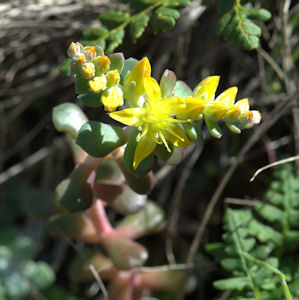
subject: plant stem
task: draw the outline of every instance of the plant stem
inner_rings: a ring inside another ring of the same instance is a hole
[[[284,273],[283,273],[278,269],[272,265],[268,263],[261,261],[255,258],[249,254],[245,252],[241,252],[242,256],[247,259],[262,267],[266,268],[271,271],[278,276],[282,286],[286,300],[292,300],[292,297],[286,281],[286,277]]]
[[[104,234],[105,235],[110,233],[115,230],[113,229],[107,216],[104,208],[103,203],[100,199],[94,199],[94,201],[92,205],[89,209],[89,213],[98,233],[101,239],[102,238]]]

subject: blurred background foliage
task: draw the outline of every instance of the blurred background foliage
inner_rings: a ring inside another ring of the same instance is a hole
[[[124,52],[125,56],[140,59],[146,55],[151,62],[154,77],[158,79],[166,68],[174,71],[179,79],[186,81],[193,89],[200,80],[210,75],[222,75],[218,93],[231,86],[239,86],[238,100],[248,96],[252,107],[262,112],[262,124],[254,130],[244,132],[239,136],[227,132],[221,140],[216,140],[204,131],[202,144],[186,152],[184,161],[176,167],[165,167],[158,161],[156,167],[156,185],[150,196],[165,210],[167,225],[162,233],[142,238],[142,243],[149,249],[150,257],[148,265],[183,263],[191,256],[195,257],[196,267],[193,271],[194,291],[188,297],[192,299],[226,299],[230,296],[213,288],[213,281],[229,276],[202,247],[208,243],[221,241],[223,212],[227,206],[235,208],[251,207],[255,200],[260,200],[274,178],[272,169],[263,173],[251,184],[249,179],[257,168],[286,156],[292,156],[299,153],[298,75],[299,63],[299,4],[291,0],[261,1],[203,1],[195,0],[186,6],[187,1],[178,1],[178,6],[140,17],[114,40],[110,38],[109,50]],[[54,106],[67,101],[77,103],[73,79],[61,73],[60,68],[65,62],[67,49],[71,41],[90,39],[100,33],[91,29],[100,27],[100,19],[104,33],[120,25],[106,21],[108,10],[122,10],[124,20],[148,7],[155,1],[57,0],[17,0],[0,3],[0,87],[0,258],[0,299],[99,299],[98,286],[94,283],[77,283],[68,278],[67,271],[74,257],[86,247],[80,242],[75,250],[67,240],[58,240],[48,235],[43,221],[32,218],[36,203],[47,205],[57,184],[72,171],[72,157],[65,140],[55,130],[51,121],[51,112]],[[83,108],[91,120],[109,120],[103,110]],[[160,32],[159,18],[167,15],[168,32]],[[235,33],[239,18],[245,18],[245,31]],[[190,247],[196,234],[200,249],[193,254]],[[253,41],[244,43],[242,36],[249,31],[254,33]],[[116,224],[120,217],[110,210],[109,217]],[[161,299],[173,299],[173,294],[160,294],[156,296]],[[258,13],[249,10],[262,8],[271,13],[272,17],[266,12]],[[229,29],[226,17],[231,13],[239,15],[231,18]],[[236,10],[236,2],[245,8]],[[295,164],[295,174],[299,172],[299,165]]]

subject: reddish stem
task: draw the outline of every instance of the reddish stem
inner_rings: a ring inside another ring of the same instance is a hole
[[[108,218],[105,211],[103,203],[100,199],[94,199],[93,205],[89,208],[89,213],[98,233],[101,239],[102,238],[104,234],[105,235],[109,234],[115,231],[112,227]]]

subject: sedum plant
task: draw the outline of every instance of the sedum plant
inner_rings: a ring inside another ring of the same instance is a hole
[[[286,165],[276,171],[275,178],[265,196],[265,201],[254,206],[253,211],[242,209],[227,209],[223,220],[224,226],[223,243],[208,244],[206,248],[220,263],[222,268],[232,273],[232,277],[215,281],[214,286],[221,290],[232,290],[236,299],[275,299],[299,299],[299,275],[297,265],[299,242],[298,226],[299,214],[299,180],[294,175],[290,165]]]
[[[48,210],[32,210],[31,214],[38,218],[47,218],[48,230],[58,237],[68,238],[100,246],[100,251],[86,246],[85,253],[87,261],[75,258],[69,269],[69,277],[71,281],[82,282],[93,280],[93,276],[88,267],[91,262],[102,279],[109,283],[108,293],[110,299],[140,299],[151,291],[165,290],[174,292],[179,289],[186,276],[186,267],[179,266],[143,267],[149,255],[148,250],[136,240],[148,234],[162,230],[164,223],[164,211],[156,204],[146,198],[154,184],[153,168],[156,156],[167,164],[178,164],[183,155],[183,148],[201,141],[200,126],[199,119],[204,120],[212,136],[220,138],[222,134],[219,123],[225,123],[228,128],[235,133],[240,133],[242,128],[250,128],[260,122],[260,112],[250,109],[248,99],[236,101],[237,87],[232,87],[215,96],[220,76],[210,76],[199,83],[193,90],[177,78],[172,71],[166,70],[158,83],[151,75],[151,65],[146,57],[139,61],[132,58],[126,59],[122,53],[115,53],[107,56],[99,45],[93,46],[84,46],[77,42],[70,45],[68,52],[71,62],[71,71],[74,76],[78,101],[87,106],[105,110],[112,122],[118,121],[118,126],[96,120],[89,120],[79,106],[74,103],[63,103],[53,108],[53,123],[58,131],[65,133],[74,157],[75,166],[71,174],[56,187],[54,200],[47,204]],[[117,224],[112,224],[105,211],[108,206],[124,218]],[[36,203],[35,208],[41,204]]]
[[[55,280],[55,275],[51,267],[47,263],[40,261],[33,261],[36,254],[34,243],[30,238],[22,234],[12,227],[8,227],[6,228],[2,228],[0,232],[0,299],[27,299],[33,295],[37,291],[44,290],[52,285]]]

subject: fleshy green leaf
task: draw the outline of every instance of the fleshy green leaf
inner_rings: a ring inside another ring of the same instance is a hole
[[[147,196],[135,193],[127,184],[117,185],[111,185],[96,183],[94,186],[94,193],[96,197],[108,203],[111,208],[112,208],[118,213],[122,215],[126,215],[133,214],[141,210],[145,206],[146,202],[146,197]]]
[[[81,94],[77,97],[80,102],[88,107],[98,107],[102,105],[101,97],[101,93],[87,92],[88,93]]]
[[[136,214],[125,217],[117,227],[117,231],[123,235],[129,237],[127,238],[135,239],[139,238],[145,235],[156,231],[160,229],[163,223],[164,219],[164,212],[157,204],[152,201],[147,201],[146,206]]]
[[[76,212],[85,210],[90,207],[92,202],[93,196],[92,190],[90,185],[87,181],[94,167],[95,169],[101,160],[94,159],[92,163],[86,162],[82,163],[75,168],[69,177],[65,179],[56,187],[55,194],[55,201],[57,202],[70,212]]]
[[[161,78],[160,83],[161,93],[162,97],[170,97],[174,91],[174,89],[176,85],[176,77],[175,73],[169,70],[165,70]]]
[[[81,77],[82,78],[77,78],[75,82],[76,93],[81,94],[89,92],[89,80],[85,78]]]
[[[117,164],[114,160],[104,160],[100,165],[97,170],[96,173],[95,183],[110,184],[119,185],[124,182],[125,179],[122,172]]]
[[[178,96],[184,98],[191,96],[192,96],[192,91],[186,83],[182,81],[177,81],[175,87],[173,91],[174,96]]]
[[[148,256],[147,250],[141,245],[131,240],[124,237],[116,232],[106,235],[102,242],[102,244],[108,255],[112,260],[116,268],[123,270],[124,269],[130,269],[136,267],[142,266],[146,260]]]
[[[90,243],[98,243],[99,239],[98,234],[95,228],[91,222],[89,218],[80,213],[73,213],[71,214],[63,214],[51,217],[47,222],[47,227],[51,234],[64,238],[63,237],[67,236],[67,237],[83,241]]]
[[[217,138],[221,138],[222,134],[221,130],[219,126],[216,121],[209,120],[208,118],[205,118],[205,122],[209,131],[213,137]]]
[[[124,57],[123,53],[113,53],[113,54],[109,56],[110,62],[111,62],[110,69],[111,70],[118,70],[119,74],[121,74],[124,64]]]
[[[88,120],[87,118],[80,108],[75,104],[66,102],[55,107],[54,108],[52,114],[52,120],[55,127],[58,131],[70,134],[73,138],[77,138],[77,135],[82,125]]]
[[[85,151],[89,154],[95,157],[103,157],[107,155],[117,148],[122,145],[126,142],[126,135],[120,127],[114,126],[109,125],[104,123],[94,121],[90,121],[85,123],[80,129],[76,143]]]
[[[44,262],[38,262],[30,261],[24,266],[23,273],[37,289],[44,289],[52,285],[55,280],[55,274],[49,265]]]

